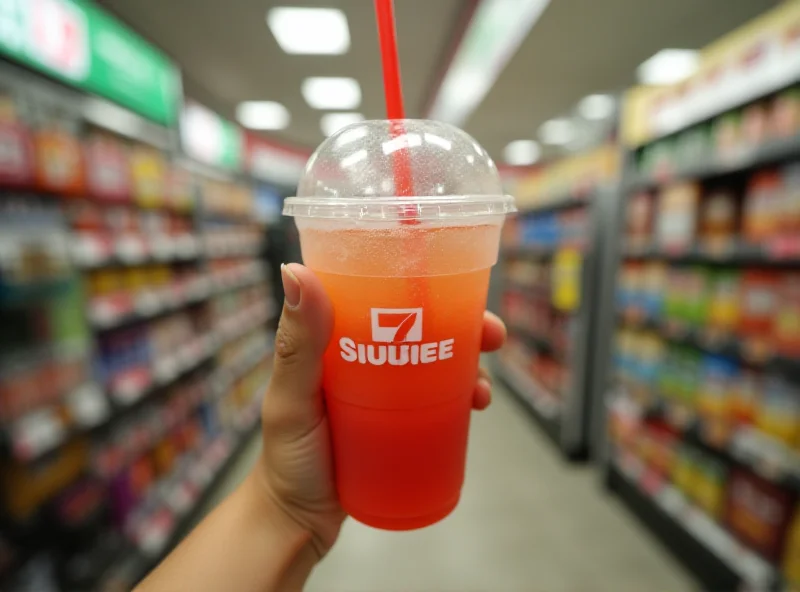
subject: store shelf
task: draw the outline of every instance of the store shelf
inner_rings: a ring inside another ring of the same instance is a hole
[[[260,347],[252,351],[248,352],[239,359],[233,362],[219,368],[214,376],[212,386],[212,398],[216,399],[224,396],[233,384],[260,363],[269,359],[274,351],[269,347]]]
[[[501,252],[501,256],[521,258],[546,259],[552,258],[557,251],[557,247],[552,247],[526,246],[522,245],[513,247],[509,246],[502,247]]]
[[[685,248],[668,250],[653,246],[641,248],[628,248],[623,251],[623,258],[630,260],[659,260],[679,264],[697,264],[730,266],[789,267],[800,267],[800,237],[792,236],[790,237],[778,237],[763,245],[757,245],[738,243],[723,249],[711,249],[695,245]]]
[[[673,421],[669,399],[651,391],[647,397],[651,402],[644,405],[636,403],[645,417],[662,419],[681,435],[682,440],[706,451],[719,458],[729,465],[741,465],[780,487],[800,493],[800,455],[789,446],[752,426],[746,425],[734,427],[724,441],[714,441],[710,427],[704,419],[694,414],[681,422]],[[643,386],[634,386],[640,393],[647,392],[647,388]],[[632,383],[622,380],[623,389]],[[633,398],[627,398],[633,402]]]
[[[120,372],[108,381],[108,387],[109,395],[114,403],[123,407],[131,406],[147,397],[155,391],[170,384],[186,373],[192,370],[208,359],[216,352],[218,345],[218,338],[212,333],[205,336],[198,337],[182,346],[173,355],[160,357],[149,367],[137,367]]]
[[[622,313],[618,315],[620,325],[629,328],[641,330],[650,330],[658,333],[666,340],[679,345],[688,346],[710,354],[721,355],[737,360],[742,363],[752,366],[757,366],[780,374],[794,381],[800,381],[800,359],[769,353],[762,348],[754,347],[748,347],[746,342],[736,335],[722,333],[714,334],[702,328],[698,329],[677,326],[671,327],[667,321],[646,317],[640,317],[632,320],[630,315]]]
[[[613,457],[608,476],[610,486],[640,518],[699,578],[704,589],[715,590],[738,590],[745,586],[752,590],[764,590],[777,588],[780,577],[774,568],[761,557],[740,543],[726,530],[695,505],[657,473],[647,468],[635,456],[625,453],[619,453]]]
[[[215,293],[219,293],[238,290],[239,289],[253,286],[265,282],[267,277],[266,271],[261,268],[260,262],[255,268],[245,272],[233,274],[212,274],[211,280]]]
[[[625,187],[627,191],[643,190],[678,181],[695,179],[700,180],[713,178],[743,172],[761,167],[778,163],[800,156],[800,135],[787,138],[774,140],[761,145],[741,150],[734,154],[714,156],[705,161],[694,162],[689,166],[677,167],[673,170],[657,176],[649,176],[641,175],[633,177],[626,182]]]
[[[96,297],[89,302],[87,308],[87,315],[93,326],[99,330],[107,330],[117,328],[127,324],[154,318],[165,313],[169,313],[202,301],[210,296],[210,282],[204,278],[200,278],[187,287],[178,286],[158,291],[147,291],[134,296],[127,293],[105,297]]]
[[[526,373],[511,363],[499,359],[496,370],[496,374],[509,389],[512,394],[519,400],[556,444],[559,445],[560,427],[561,401],[559,397],[547,390]]]
[[[15,459],[22,462],[35,462],[59,447],[75,435],[94,428],[109,420],[112,414],[112,410],[107,398],[100,387],[92,382],[87,382],[75,388],[71,389],[62,402],[45,406],[29,412],[10,424],[4,437]]]
[[[159,262],[164,263],[197,259],[200,253],[200,243],[196,235],[150,237],[130,233],[117,236],[88,232],[74,233],[72,239],[71,250],[74,262],[78,267],[86,269],[97,268],[115,265],[127,266],[138,265],[150,262]]]
[[[564,357],[563,353],[557,348],[554,345],[549,339],[537,334],[530,330],[521,326],[512,324],[507,327],[510,334],[518,336],[527,344],[538,351],[559,360]]]
[[[591,203],[589,199],[581,197],[576,197],[571,194],[547,200],[534,206],[528,207],[524,206],[520,208],[520,215],[536,215],[560,211],[588,205]]]

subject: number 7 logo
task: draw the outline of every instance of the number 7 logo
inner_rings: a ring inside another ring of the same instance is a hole
[[[371,308],[372,342],[384,343],[418,342],[422,340],[422,320],[423,308],[415,308],[393,309],[387,308]]]

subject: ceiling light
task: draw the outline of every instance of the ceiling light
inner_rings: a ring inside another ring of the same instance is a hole
[[[698,68],[700,59],[698,51],[682,49],[663,49],[641,64],[637,69],[637,76],[640,83],[651,85],[667,85],[679,82],[692,75]]]
[[[509,143],[504,150],[504,159],[507,164],[521,166],[534,164],[540,157],[541,153],[541,149],[538,143],[532,140],[517,140]]]
[[[429,119],[436,119],[461,127],[474,110],[482,101],[507,64],[534,27],[549,4],[551,0],[482,0],[477,6],[433,101],[427,115]]]
[[[544,123],[539,129],[539,137],[545,144],[554,145],[563,145],[569,143],[574,137],[574,127],[571,121],[567,119],[553,119]]]
[[[613,114],[615,106],[615,100],[613,96],[605,94],[593,94],[582,99],[578,105],[578,111],[582,117],[588,120],[594,121],[606,119]]]
[[[325,136],[331,136],[345,126],[355,123],[363,121],[364,117],[361,113],[347,112],[341,113],[328,113],[322,116],[320,122],[320,126],[322,131]]]
[[[358,108],[361,101],[361,91],[359,83],[354,78],[336,77],[312,77],[304,79],[301,90],[306,101],[312,108],[321,109],[340,109],[345,110]]]
[[[274,7],[267,14],[266,21],[282,50],[289,54],[343,54],[348,51],[350,44],[350,37],[347,19],[342,10],[327,8]]]
[[[290,115],[288,110],[282,104],[272,101],[248,101],[238,104],[236,111],[236,117],[240,124],[249,129],[264,130],[274,130],[285,129],[288,125],[290,121]]]

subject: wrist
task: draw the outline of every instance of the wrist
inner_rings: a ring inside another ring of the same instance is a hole
[[[277,533],[285,540],[298,548],[309,544],[313,538],[313,534],[311,530],[305,527],[291,516],[282,505],[270,492],[268,486],[252,471],[244,480],[240,487],[241,495],[247,499],[247,504],[251,508],[253,519],[266,530]]]

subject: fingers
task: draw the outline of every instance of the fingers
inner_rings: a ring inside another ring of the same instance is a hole
[[[273,373],[264,403],[262,416],[265,424],[274,429],[305,432],[313,428],[323,416],[323,404],[321,398],[322,358],[331,334],[333,322],[333,309],[320,282],[308,268],[295,263],[280,267],[285,295],[285,300],[275,340],[275,355]]]
[[[485,352],[489,352],[497,350],[501,348],[505,342],[507,334],[505,325],[501,319],[496,315],[488,311],[484,312],[482,339],[481,344],[481,351]]]
[[[479,368],[479,375],[473,394],[473,408],[477,410],[484,410],[490,405],[492,396],[491,395],[491,390],[492,382],[488,372],[483,368]]]

